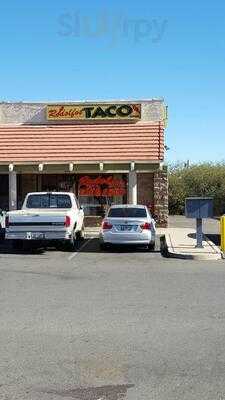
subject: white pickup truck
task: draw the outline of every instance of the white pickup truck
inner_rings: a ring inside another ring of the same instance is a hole
[[[30,242],[30,244],[42,242],[53,242],[57,245],[62,244],[69,250],[75,249],[78,238],[84,238],[84,213],[78,202],[76,197],[73,193],[63,192],[36,192],[30,193],[26,196],[21,210],[7,212],[5,222],[5,239],[12,241],[14,248],[21,248],[25,242]]]

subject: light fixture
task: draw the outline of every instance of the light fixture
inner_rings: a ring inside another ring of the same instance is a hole
[[[44,168],[44,164],[42,163],[41,162],[38,166],[39,173],[40,172],[42,172]]]
[[[73,163],[69,163],[69,171],[72,172],[73,172],[74,168],[74,164]]]
[[[9,172],[13,172],[14,168],[14,166],[11,162],[11,164],[9,164]]]
[[[130,166],[130,170],[133,171],[135,170],[135,162],[131,162]]]
[[[99,165],[100,171],[103,171],[104,167],[104,164],[101,162]]]

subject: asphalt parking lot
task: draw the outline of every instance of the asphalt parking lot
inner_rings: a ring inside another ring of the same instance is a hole
[[[225,261],[197,262],[163,258],[158,247],[152,254],[144,249],[116,249],[100,252],[97,239],[91,239],[85,242],[79,252],[71,253],[59,252],[52,249],[16,254],[3,246],[0,250],[0,313],[1,317],[0,336],[0,399],[47,400],[74,399],[87,400],[148,399],[152,400],[197,399],[225,399],[225,311]]]

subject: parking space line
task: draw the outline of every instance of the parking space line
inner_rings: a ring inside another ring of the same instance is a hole
[[[70,261],[76,257],[81,251],[82,250],[93,240],[95,239],[93,238],[90,239],[86,242],[75,252],[71,255],[69,256],[68,260]]]

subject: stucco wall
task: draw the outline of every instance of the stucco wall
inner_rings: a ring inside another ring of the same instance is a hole
[[[52,124],[55,122],[46,120],[46,105],[49,103],[24,103],[0,103],[0,124],[48,124],[48,123]],[[152,122],[163,121],[165,117],[165,106],[163,100],[152,100],[150,101],[121,101],[121,103],[141,103],[142,105],[142,115],[141,122]],[[77,103],[67,102],[69,103],[59,103],[62,104],[79,104]],[[115,101],[113,102],[104,102],[107,103],[120,103],[120,101]],[[95,101],[94,103],[104,103]],[[59,124],[61,122],[57,121],[55,123]],[[61,123],[65,124],[66,122],[62,121]],[[81,103],[84,104],[92,104],[90,103]],[[67,123],[71,124],[71,120]],[[92,123],[96,123],[96,121],[92,121]],[[78,123],[84,123],[82,122],[75,122]]]

